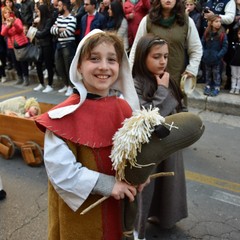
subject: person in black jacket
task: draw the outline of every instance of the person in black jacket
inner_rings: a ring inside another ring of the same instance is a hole
[[[27,25],[29,27],[32,25],[33,21],[34,5],[34,1],[30,0],[22,0],[20,11],[21,19],[24,25]]]
[[[43,64],[44,62],[48,73],[48,83],[46,87],[43,91],[43,92],[47,93],[53,91],[52,87],[54,71],[53,72],[54,64],[54,60],[53,56],[54,52],[53,48],[52,35],[50,32],[50,28],[51,28],[53,22],[51,16],[50,18],[50,13],[49,9],[47,5],[39,5],[39,6],[36,10],[36,12],[40,20],[37,24],[37,28],[38,30],[36,33],[35,38],[36,44],[40,47],[41,51],[41,55],[39,60],[36,64],[37,72],[40,84],[33,90],[38,91],[43,90],[44,86],[43,68]]]

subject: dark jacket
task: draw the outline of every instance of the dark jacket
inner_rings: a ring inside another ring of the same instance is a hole
[[[205,3],[203,4],[203,8],[204,10],[207,6],[214,14],[222,15],[225,15],[225,8],[228,3],[231,0],[207,0],[209,1],[205,1]],[[202,22],[204,29],[207,27],[207,20],[203,18],[202,17]]]
[[[34,2],[30,0],[24,0],[26,1],[22,1],[21,6],[20,13],[22,22],[27,25],[30,26],[32,25],[33,19],[34,6]]]
[[[216,65],[220,64],[221,60],[224,56],[226,53],[228,49],[228,43],[227,36],[225,33],[224,36],[218,36],[217,33],[211,33],[211,36],[209,40],[208,39],[207,41],[205,36],[202,37],[203,53],[202,61],[206,64]]]
[[[37,45],[40,46],[48,46],[53,44],[52,39],[53,35],[50,33],[50,29],[52,26],[52,19],[50,18],[48,18],[44,26],[40,28],[39,27],[37,33],[36,31],[35,40]]]
[[[240,41],[236,42],[232,42],[231,47],[231,58],[230,65],[235,66],[236,66],[240,67]]]
[[[106,27],[106,18],[101,14],[97,12],[96,12],[95,16],[92,22],[91,23],[90,30],[97,29],[99,29],[104,30]],[[80,39],[80,40],[84,37],[86,29],[87,23],[87,18],[88,14],[86,14],[82,17],[81,22]]]
[[[189,13],[189,18],[190,16],[193,20],[198,31],[199,33],[201,29],[201,15],[197,10],[193,10],[193,11]]]

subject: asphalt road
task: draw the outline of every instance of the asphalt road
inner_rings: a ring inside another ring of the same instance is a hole
[[[187,184],[189,217],[179,222],[173,229],[165,231],[153,225],[148,224],[147,236],[147,240],[180,239],[178,240],[190,239],[219,240],[219,239],[234,240],[240,240],[240,163],[239,159],[240,135],[240,117],[209,112],[201,111],[197,109],[189,109],[201,117],[206,127],[205,133],[199,141],[190,147],[184,150],[184,154]],[[27,166],[22,159],[20,151],[18,149],[11,160],[6,160],[0,157],[0,172],[7,195],[7,199],[0,202],[0,240],[47,240],[47,178],[44,166],[35,168]],[[39,101],[53,103],[57,103],[65,99],[65,95],[55,92],[47,94],[32,92],[32,86],[26,88],[18,87],[14,87],[10,84],[5,84],[0,86],[0,101],[12,97],[22,95],[29,97],[37,97]]]

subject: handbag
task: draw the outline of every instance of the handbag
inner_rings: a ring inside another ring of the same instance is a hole
[[[14,47],[14,51],[15,55],[17,61],[22,61],[35,62],[39,60],[40,56],[40,48],[37,46],[31,43],[29,43],[23,47],[17,48]]]

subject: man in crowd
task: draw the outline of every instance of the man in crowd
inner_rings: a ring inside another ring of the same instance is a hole
[[[70,2],[67,0],[59,0],[58,3],[58,9],[59,15],[56,20],[54,24],[51,28],[50,32],[57,37],[56,49],[55,54],[55,62],[57,74],[61,77],[65,84],[63,88],[57,92],[63,93],[67,96],[71,95],[73,91],[69,77],[69,72],[70,66],[76,50],[75,35],[74,35],[76,27],[76,18],[70,14]]]
[[[94,29],[99,29],[104,30],[106,27],[106,19],[104,15],[96,11],[97,3],[97,1],[95,0],[84,0],[84,6],[86,13],[82,18],[81,20],[80,39],[80,40],[87,34]]]

